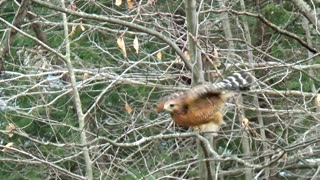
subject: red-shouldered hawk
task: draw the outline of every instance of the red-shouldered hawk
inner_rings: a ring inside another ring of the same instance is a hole
[[[239,72],[241,73],[236,73],[226,78],[222,81],[218,83],[201,85],[195,87],[185,92],[176,93],[172,95],[166,97],[158,104],[157,111],[159,112],[163,111],[167,111],[178,125],[186,127],[190,127],[201,132],[215,132],[219,130],[220,126],[224,123],[223,119],[222,108],[226,101],[231,95],[231,91],[249,90],[250,86],[253,81],[252,75],[246,72]]]

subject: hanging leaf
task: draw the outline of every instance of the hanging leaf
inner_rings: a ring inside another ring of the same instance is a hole
[[[116,1],[115,5],[118,6],[120,6],[122,4],[122,0],[116,0]]]
[[[125,109],[128,114],[131,114],[133,110],[132,109],[130,105],[126,102],[125,105]]]
[[[86,30],[84,26],[83,25],[82,21],[80,21],[80,27],[82,31],[85,31]]]
[[[217,48],[214,48],[214,53],[213,54],[215,58],[218,58],[218,53]]]
[[[218,48],[214,48],[214,59],[213,63],[215,68],[219,68],[221,66],[221,62],[219,60],[219,55],[217,49]]]
[[[77,7],[76,4],[72,3],[71,6],[71,10],[73,11],[77,11]]]
[[[121,36],[117,39],[117,43],[119,47],[122,51],[125,57],[127,57],[127,55],[124,41],[123,36]]]
[[[82,79],[83,80],[85,80],[91,77],[90,76],[88,73],[84,73]]]
[[[318,94],[316,100],[317,106],[320,107],[320,94]]]
[[[243,117],[242,120],[242,125],[246,130],[249,126],[249,120],[247,118]]]
[[[148,0],[147,4],[153,5],[155,2],[155,0]]]
[[[139,42],[137,37],[136,35],[133,42],[133,46],[136,51],[137,55],[139,51]]]
[[[135,3],[134,4],[134,0],[127,0],[127,5],[128,9],[132,9],[133,8]]]
[[[188,61],[189,59],[190,61],[190,56],[188,52],[189,51],[185,51],[184,53]]]
[[[8,131],[8,136],[11,137],[15,134],[12,132],[16,129],[15,125],[13,123],[9,123],[6,127],[6,131]]]
[[[256,132],[255,129],[251,128],[249,124],[249,119],[245,118],[247,117],[242,117],[242,123],[241,121],[242,126],[246,131],[249,136],[257,138],[261,138],[261,135]]]
[[[160,52],[159,51],[156,55],[157,58],[160,62],[162,59],[162,53]]]
[[[74,25],[73,24],[70,35],[71,36],[75,35],[76,31],[76,27],[78,26]]]
[[[4,152],[8,152],[9,149],[7,149],[11,147],[15,144],[12,142],[10,142],[6,144],[4,149],[1,150]]]

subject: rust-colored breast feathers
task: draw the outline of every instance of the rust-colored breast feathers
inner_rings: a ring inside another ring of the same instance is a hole
[[[217,114],[220,114],[220,110],[222,105],[223,105],[223,102],[218,101],[222,101],[219,96],[211,96],[207,97],[203,96],[202,97],[196,98],[192,97],[193,101],[190,101],[189,97],[183,97],[182,103],[182,107],[187,108],[185,109],[180,109],[179,111],[173,112],[170,113],[174,121],[178,124],[182,126],[188,127],[191,126],[196,126],[207,123],[211,121],[215,121]],[[219,121],[221,120],[216,120]],[[218,121],[217,124],[219,123]]]

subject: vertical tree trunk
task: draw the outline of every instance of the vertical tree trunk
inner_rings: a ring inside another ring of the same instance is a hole
[[[192,86],[203,83],[204,81],[204,77],[202,61],[200,51],[197,47],[198,29],[198,15],[196,9],[196,1],[192,0],[186,0],[185,3],[186,17],[187,21],[188,45],[188,52],[190,55],[190,59],[193,65],[192,70]],[[213,177],[214,166],[214,162],[212,161],[203,161],[204,158],[208,158],[208,156],[204,147],[202,146],[200,141],[198,141],[199,164],[199,178],[202,179],[206,179],[211,180]],[[213,136],[209,134],[205,135],[205,136],[211,144],[212,145],[213,140]]]
[[[243,18],[242,24],[243,22],[245,36],[246,40],[250,45],[251,43],[251,39],[249,27],[247,21]],[[252,64],[254,63],[253,54],[250,47],[248,46],[247,45],[248,57],[249,63]],[[264,124],[261,112],[259,111],[257,111],[257,117],[259,125],[259,127],[265,127],[264,126]],[[259,107],[259,103],[257,95],[254,95],[253,98],[253,102],[255,106],[255,107]],[[252,179],[253,177],[252,172],[253,171],[249,170],[246,173],[246,179]],[[266,139],[265,130],[262,128],[260,130],[261,137],[262,139]],[[245,146],[251,147],[248,145],[250,145],[249,142],[245,142],[249,144],[247,144],[243,143],[243,148],[246,149],[246,153],[249,154],[250,152],[250,147],[248,150]],[[246,10],[244,0],[240,0],[241,8],[244,12]],[[269,168],[265,168],[265,174],[266,178],[269,178],[270,174],[270,170]],[[267,151],[267,147],[268,148],[266,143],[263,143],[263,151]],[[267,157],[265,157],[265,161],[268,161]],[[248,138],[246,138],[247,140],[245,141],[248,141]],[[251,73],[254,75],[254,72]]]
[[[316,15],[318,13],[314,11],[317,9],[314,9],[314,7],[311,8],[308,4],[308,3],[303,0],[292,0],[292,1],[298,8],[303,15],[316,27],[317,32],[319,32],[320,26],[320,22],[317,17]]]
[[[80,97],[77,86],[75,75],[71,61],[71,57],[69,37],[68,27],[66,14],[62,12],[64,27],[64,33],[66,45],[66,53],[65,58],[67,66],[68,71],[70,75],[70,79],[72,90],[74,100],[78,118],[79,124],[79,129],[81,130],[80,135],[80,141],[82,145],[84,145],[82,149],[85,162],[86,171],[86,175],[88,180],[93,180],[92,164],[89,153],[88,147],[86,146],[87,142],[87,140],[85,128],[85,120],[82,108]],[[63,8],[65,8],[65,4],[64,0],[61,0],[61,4]]]
[[[226,39],[232,39],[233,37],[230,24],[229,18],[227,13],[223,13],[221,16],[223,24],[223,28]],[[248,136],[245,132],[244,135],[242,139],[242,148],[245,154],[249,156],[250,154],[250,145]],[[227,59],[234,58],[235,58],[234,53],[235,46],[234,45],[233,41],[229,41],[228,44],[228,48],[229,50],[227,55]],[[251,180],[253,177],[252,171],[249,168],[247,171],[246,169],[245,175],[247,180]],[[240,121],[242,121],[242,117],[246,116],[245,115],[243,108],[238,108],[238,109],[240,116],[238,116]],[[225,9],[225,1],[223,0],[218,0],[220,9]],[[242,97],[240,96],[237,103],[237,105],[238,103],[241,107],[243,103],[242,101]]]
[[[188,45],[188,52],[190,55],[190,59],[193,64],[192,75],[193,75],[192,80],[192,86],[203,83],[204,81],[204,76],[200,51],[197,47],[198,26],[198,16],[196,10],[196,1],[190,0],[186,0],[185,2],[186,16],[187,21]]]
[[[220,17],[222,19],[223,25],[223,29],[225,36],[227,40],[232,38],[233,37],[230,24],[229,19],[228,13],[222,13]],[[233,41],[228,41],[228,50],[227,59],[232,58],[233,58],[234,54],[234,49],[235,45],[234,45]],[[225,4],[225,0],[218,0],[219,5],[220,9],[226,9]]]
[[[303,18],[303,27],[306,33],[306,38],[308,45],[312,47],[312,39],[309,27],[309,22],[307,18]],[[314,82],[310,77],[310,81],[312,85],[311,84],[312,91],[315,95],[317,94],[317,90],[315,86]],[[320,112],[320,108],[317,104],[317,100],[315,97],[315,105],[317,114],[320,119],[320,115],[318,115]],[[315,77],[315,74],[313,69],[311,67],[308,72],[311,77]],[[310,59],[313,55],[313,53],[309,51],[308,52],[308,56]],[[309,65],[312,65],[312,61],[309,61]]]
[[[225,35],[225,38],[230,41],[228,41],[228,52],[226,58],[226,60],[234,59],[235,58],[234,53],[235,46],[233,42],[233,41],[229,40],[233,38],[233,37],[230,24],[228,13],[222,13],[220,17],[222,19],[223,31]],[[242,147],[245,154],[250,154],[249,142],[247,137],[243,137],[242,142]],[[224,9],[226,8],[225,5],[226,0],[218,0],[219,7],[220,9]],[[250,172],[246,172],[246,179],[250,178]],[[244,112],[242,109],[238,109],[240,112],[240,114],[244,114]],[[242,97],[239,97],[239,101],[242,105]],[[241,117],[242,116],[238,116],[240,120]]]
[[[11,44],[13,41],[17,33],[17,31],[10,29],[7,33],[4,40],[0,41],[0,73],[5,70],[5,56],[7,56],[10,52]],[[20,27],[24,21],[24,19],[30,6],[31,2],[30,0],[23,0],[13,20],[12,24],[16,27],[20,28]]]

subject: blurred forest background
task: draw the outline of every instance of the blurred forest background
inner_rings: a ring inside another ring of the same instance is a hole
[[[320,56],[320,0],[184,0],[76,0],[72,1],[56,0],[0,0],[0,179],[191,179],[320,179]],[[155,107],[164,96],[187,89],[204,81],[215,82],[232,73],[246,70],[256,76],[254,89],[230,99],[226,105],[224,119],[226,123],[213,141],[192,130],[175,125],[168,114],[155,112]]]

